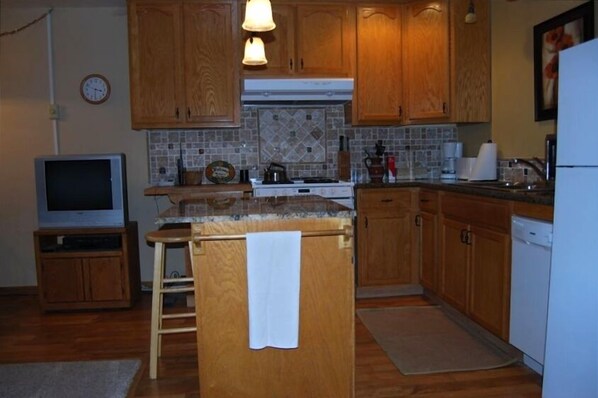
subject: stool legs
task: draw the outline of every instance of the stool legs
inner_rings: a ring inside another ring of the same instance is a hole
[[[149,371],[150,379],[155,379],[157,376],[157,361],[158,357],[161,353],[161,336],[158,331],[161,329],[162,317],[162,296],[161,292],[162,286],[162,281],[164,273],[164,259],[165,255],[164,250],[164,244],[160,242],[155,242],[154,263],[154,269],[152,293],[151,331],[150,334],[150,369]]]
[[[194,292],[193,281],[193,277],[169,278],[164,278],[165,268],[165,257],[166,243],[155,240],[154,265],[154,269],[152,289],[152,305],[151,320],[150,343],[150,366],[149,373],[150,379],[157,379],[157,367],[158,359],[161,355],[162,341],[162,334],[184,333],[197,332],[196,326],[188,326],[164,328],[163,325],[164,320],[173,320],[187,318],[195,318],[197,313],[163,313],[163,295],[170,293],[179,293]],[[189,248],[192,249],[192,242],[188,242]],[[193,268],[193,259],[191,256],[191,263]],[[187,286],[178,286],[182,283]]]

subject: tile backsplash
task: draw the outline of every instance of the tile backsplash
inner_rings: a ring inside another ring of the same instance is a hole
[[[364,163],[365,150],[373,154],[375,142],[382,140],[387,152],[396,156],[396,168],[406,167],[409,149],[413,154],[416,165],[426,169],[429,177],[439,177],[442,142],[458,140],[457,126],[451,125],[408,126],[392,127],[356,127],[346,124],[343,105],[286,107],[243,106],[241,116],[241,127],[231,129],[174,130],[153,130],[148,132],[148,140],[150,184],[156,185],[163,181],[174,178],[177,174],[176,161],[182,155],[184,166],[188,169],[204,168],[213,161],[222,160],[230,163],[237,169],[249,169],[251,177],[262,177],[264,168],[272,161],[286,165],[288,177],[311,176],[321,176],[337,178],[337,152],[339,148],[339,136],[349,137],[351,157],[351,168],[362,181],[366,181],[367,173]],[[238,173],[233,181],[238,181]]]

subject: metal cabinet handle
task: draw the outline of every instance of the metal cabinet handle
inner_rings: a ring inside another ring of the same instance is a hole
[[[189,107],[187,110],[187,116],[189,120],[191,117],[191,112]]]
[[[471,231],[467,231],[465,236],[466,240],[465,244],[466,243],[468,245],[472,245],[472,235]]]
[[[289,60],[289,70],[292,70],[293,68],[293,60],[291,57]]]
[[[462,229],[461,232],[461,243],[467,243],[465,236],[467,234],[467,230],[466,229]]]
[[[443,102],[442,110],[443,114],[447,114],[448,113],[447,110],[448,107],[446,102]]]
[[[384,203],[388,203],[393,202],[393,199],[382,199],[381,202]]]
[[[368,228],[368,218],[366,215],[365,220],[365,228]]]
[[[399,106],[398,110],[398,114],[399,118],[402,118],[403,113],[402,106]]]
[[[179,119],[179,109],[178,107],[175,109],[175,113],[176,119]]]
[[[304,68],[304,63],[303,58],[301,58],[300,63],[301,70],[305,69]]]
[[[422,219],[421,215],[416,215],[415,218],[415,224],[418,228],[419,227],[422,225]]]

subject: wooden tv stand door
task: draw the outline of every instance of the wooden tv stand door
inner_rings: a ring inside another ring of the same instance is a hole
[[[129,222],[126,227],[115,228],[42,229],[34,231],[34,238],[39,298],[42,311],[113,308],[126,308],[131,307],[140,294],[140,281],[137,222]]]

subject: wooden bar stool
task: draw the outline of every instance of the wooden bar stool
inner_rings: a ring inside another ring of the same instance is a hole
[[[149,232],[145,235],[146,241],[155,243],[154,256],[154,269],[152,295],[151,329],[150,342],[150,367],[149,374],[151,379],[157,379],[157,361],[161,353],[162,334],[169,334],[195,332],[197,330],[196,326],[188,327],[175,327],[167,328],[163,327],[163,320],[186,318],[195,318],[196,314],[191,312],[168,314],[163,313],[163,294],[175,293],[194,292],[193,277],[175,278],[165,278],[165,253],[166,245],[173,244],[187,243],[192,254],[192,243],[191,230],[188,228],[177,228],[175,229],[161,229]],[[191,255],[191,265],[193,262],[193,256]],[[182,282],[185,286],[179,286]]]

